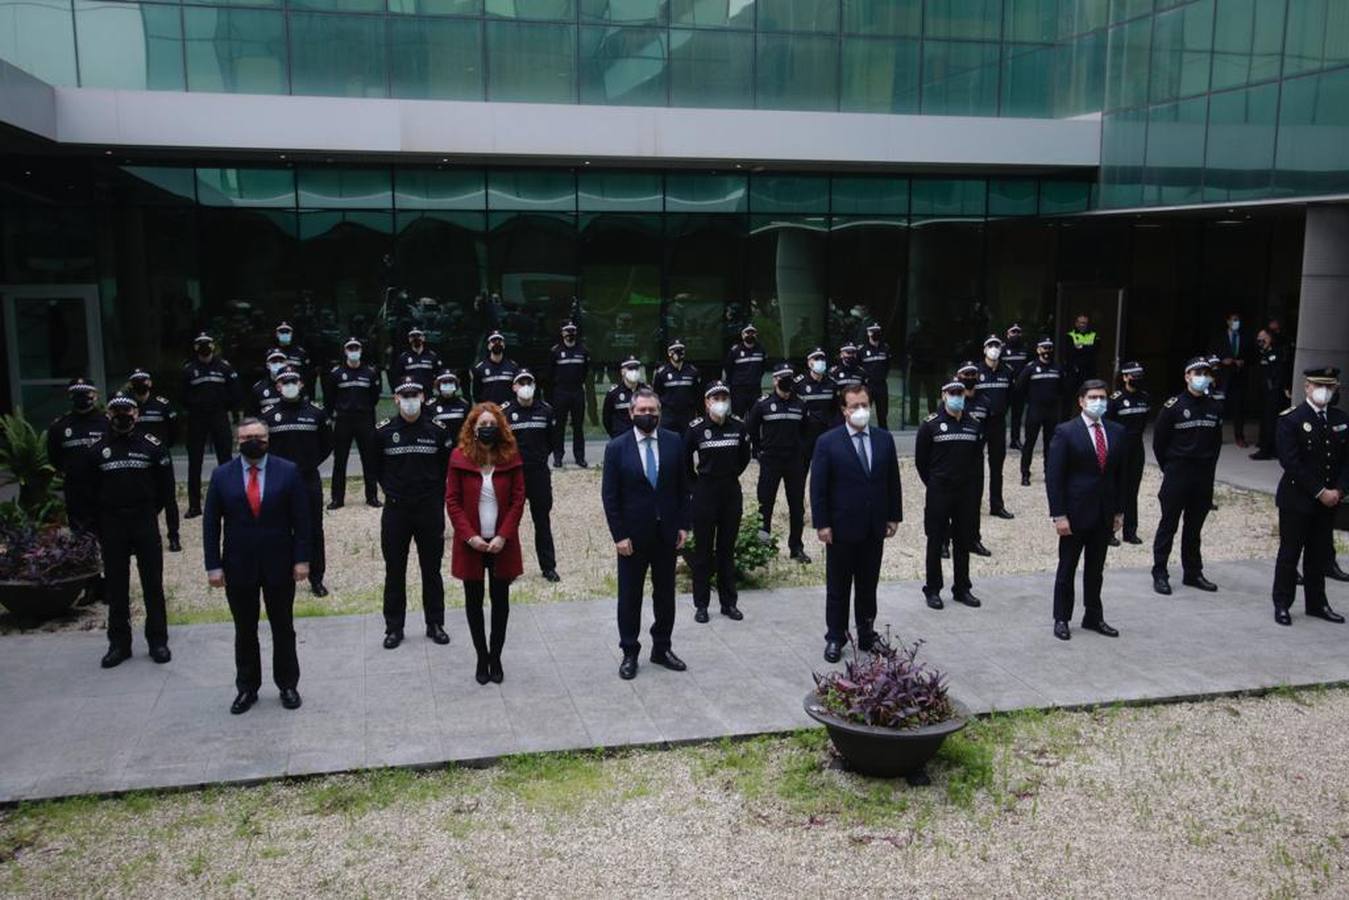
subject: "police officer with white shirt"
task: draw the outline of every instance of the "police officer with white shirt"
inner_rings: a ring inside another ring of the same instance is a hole
[[[561,434],[555,430],[555,413],[550,405],[535,395],[537,389],[534,377],[528,369],[520,369],[513,381],[514,398],[503,406],[502,411],[516,440],[523,467],[526,499],[535,531],[535,549],[543,577],[550,582],[561,581],[556,569],[556,554],[550,519],[553,497],[548,459],[555,447],[554,442]]]

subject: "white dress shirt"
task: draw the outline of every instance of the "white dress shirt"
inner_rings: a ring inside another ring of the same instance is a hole
[[[660,454],[658,437],[659,429],[655,430],[649,436],[634,426],[634,433],[636,438],[638,454],[643,470],[644,476],[651,477],[647,471],[647,450],[645,441],[650,441],[652,453],[658,472],[660,467]]]
[[[857,429],[849,423],[847,425],[850,449],[855,453],[857,452],[857,443],[856,436],[862,433],[863,439],[861,442],[863,446],[866,458],[868,471],[873,467],[874,456],[872,450],[871,438],[868,427]]]
[[[1080,416],[1087,428],[1088,434],[1094,450],[1096,438],[1093,429],[1099,424],[1102,441],[1108,452],[1109,446],[1108,436],[1104,427],[1104,418],[1094,420],[1084,412]]]
[[[483,540],[490,541],[496,534],[496,528],[499,512],[499,507],[492,477],[494,466],[485,466],[481,469],[482,481],[479,502],[479,533]]]

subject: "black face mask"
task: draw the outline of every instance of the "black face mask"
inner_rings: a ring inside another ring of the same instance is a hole
[[[841,357],[841,365],[850,367],[853,366],[856,361],[855,356],[847,355]]]
[[[967,391],[975,389],[977,383],[978,382],[974,380],[960,379],[961,384],[964,386]]]
[[[133,430],[135,423],[135,419],[131,414],[125,413],[118,413],[111,416],[111,426],[112,430],[121,434],[125,434],[129,433]]]
[[[785,394],[790,394],[793,388],[793,381],[789,378],[784,378],[782,379],[778,379],[775,383],[779,391]]]
[[[658,426],[659,422],[659,414],[644,413],[632,416],[633,423],[642,433],[650,434],[654,432]]]
[[[749,346],[753,346],[756,342],[756,337],[752,336],[747,336],[743,338],[744,345]]]
[[[86,412],[94,408],[94,399],[91,395],[83,394],[75,396],[72,400],[72,408],[78,412]]]
[[[133,391],[136,395],[143,396],[150,394],[151,386],[149,383],[141,382],[133,382],[131,386]]]
[[[493,355],[500,355],[504,353],[504,345],[493,344],[489,346],[489,352]]]
[[[672,352],[669,357],[672,362],[676,364],[682,363],[684,356],[684,352]]]
[[[1043,363],[1048,363],[1051,358],[1051,354],[1046,352],[1037,354],[1039,360]]]
[[[419,340],[410,342],[411,349],[415,352],[420,353],[424,347],[424,342]]]
[[[480,426],[476,430],[476,436],[479,442],[488,447],[494,447],[500,442],[500,430],[498,426],[494,425]]]
[[[203,361],[209,361],[213,355],[213,351],[209,349],[198,349],[197,354],[198,358]]]
[[[268,445],[266,439],[256,438],[250,438],[240,442],[239,446],[240,452],[243,457],[251,461],[255,461],[260,459],[267,453]]]

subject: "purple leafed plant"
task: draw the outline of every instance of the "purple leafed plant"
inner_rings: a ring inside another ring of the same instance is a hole
[[[896,648],[889,643],[888,639],[879,642],[870,654],[860,654],[854,649],[853,659],[846,663],[843,672],[814,673],[820,704],[835,716],[859,724],[898,729],[914,728],[938,723],[953,718],[957,713],[947,693],[945,674],[916,661],[922,640]]]
[[[65,528],[39,528],[27,523],[0,523],[0,581],[16,581],[45,584],[83,575],[96,575],[100,565],[97,539],[91,534],[73,532]]]

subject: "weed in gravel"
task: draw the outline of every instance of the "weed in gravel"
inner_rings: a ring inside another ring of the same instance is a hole
[[[612,767],[603,765],[603,755],[596,752],[585,754],[556,753],[522,755],[505,758],[498,767],[495,780],[496,786],[517,798],[527,806],[536,809],[571,811],[605,791],[612,783]]]

